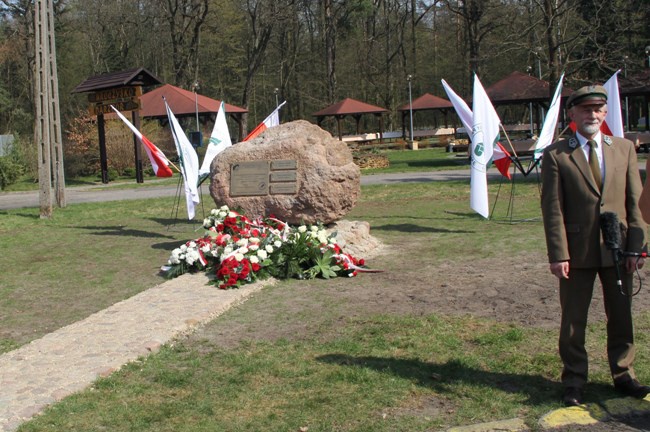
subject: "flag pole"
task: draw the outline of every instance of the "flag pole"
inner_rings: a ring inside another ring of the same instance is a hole
[[[505,129],[501,123],[499,123],[499,125],[504,134],[511,149],[515,158],[519,159],[519,158],[513,145]]]

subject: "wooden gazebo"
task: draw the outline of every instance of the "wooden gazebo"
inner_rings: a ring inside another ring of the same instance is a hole
[[[339,140],[343,140],[341,128],[341,120],[347,116],[352,116],[356,122],[356,133],[360,134],[360,120],[362,115],[367,114],[372,114],[379,118],[379,124],[380,142],[383,142],[383,114],[388,112],[387,109],[372,105],[351,98],[347,98],[339,102],[321,110],[313,114],[317,119],[317,123],[320,127],[325,118],[329,116],[335,117],[337,124],[337,128]]]
[[[453,110],[453,106],[450,101],[428,93],[426,93],[412,101],[412,104],[406,104],[397,109],[401,112],[402,122],[402,136],[406,136],[406,119],[410,114],[412,109],[414,116],[416,111],[434,110],[438,110],[443,113],[446,127],[448,124],[448,117],[447,117],[449,110]]]

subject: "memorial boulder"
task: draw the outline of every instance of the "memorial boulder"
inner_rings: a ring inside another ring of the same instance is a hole
[[[339,220],[354,207],[360,194],[360,172],[346,144],[336,139],[319,127],[306,121],[298,120],[268,129],[253,140],[235,144],[218,155],[212,163],[210,193],[217,206],[225,204],[234,209],[240,209],[249,217],[272,215],[291,224],[312,223],[320,222],[327,224]]]

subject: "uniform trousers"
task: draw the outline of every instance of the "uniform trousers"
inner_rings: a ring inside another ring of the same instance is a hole
[[[623,295],[618,285],[616,267],[603,267],[601,268],[570,268],[569,279],[560,279],[560,302],[562,314],[559,344],[560,356],[563,362],[562,382],[565,387],[575,387],[582,388],[588,379],[588,357],[585,347],[586,329],[589,306],[591,302],[596,274],[598,275],[603,287],[603,296],[607,322],[607,355],[612,377],[615,382],[636,378],[632,366],[635,355],[631,306],[632,299],[631,295]],[[629,293],[632,286],[632,274],[627,273],[621,264],[620,271],[624,292]]]

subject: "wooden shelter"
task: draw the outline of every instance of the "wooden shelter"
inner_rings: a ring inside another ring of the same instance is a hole
[[[524,73],[518,71],[514,71],[509,75],[487,88],[486,92],[489,98],[495,107],[510,105],[527,105],[531,112],[531,124],[532,122],[532,108],[535,107],[537,122],[541,130],[542,118],[542,109],[548,109],[554,89],[551,89],[548,82]],[[562,97],[568,97],[572,92],[572,90],[563,85]]]
[[[449,100],[427,93],[426,93],[421,96],[413,100],[411,104],[405,104],[397,109],[401,112],[402,122],[402,136],[406,137],[406,119],[411,113],[411,109],[414,116],[417,111],[426,111],[430,110],[439,111],[443,113],[445,121],[445,126],[448,127],[448,112],[453,109],[453,105]],[[412,136],[410,140],[414,140]]]
[[[167,101],[174,114],[179,118],[192,117],[197,115],[203,118],[216,116],[220,106],[221,101],[168,84],[164,85],[142,95],[140,99],[142,104],[141,114],[143,118],[166,119],[167,114],[163,98],[164,97]],[[238,124],[239,141],[244,135],[242,117],[248,110],[228,103],[224,103],[225,112]]]
[[[633,106],[630,110],[630,114],[634,113],[636,107],[640,115],[632,115],[632,124],[637,124],[646,131],[650,131],[650,68],[627,77],[618,75],[620,96],[623,97],[633,98]]]
[[[97,120],[99,139],[100,161],[101,174],[103,183],[108,183],[108,164],[105,135],[104,113],[113,113],[111,105],[122,111],[132,111],[132,122],[136,128],[140,129],[140,122],[139,109],[141,105],[140,96],[144,87],[161,84],[161,81],[144,68],[135,68],[122,71],[99,75],[88,78],[73,89],[72,93],[88,93],[89,105],[89,110],[97,116]],[[143,183],[143,175],[141,147],[134,134],[134,147],[136,166],[136,182]]]
[[[383,142],[383,114],[388,112],[387,109],[372,105],[351,98],[347,98],[339,102],[321,110],[312,115],[316,117],[318,126],[320,126],[326,117],[331,116],[335,118],[337,123],[337,128],[339,140],[343,140],[341,128],[341,120],[347,116],[352,116],[356,122],[356,133],[360,135],[360,118],[365,114],[372,114],[379,118],[379,132],[380,142]]]

